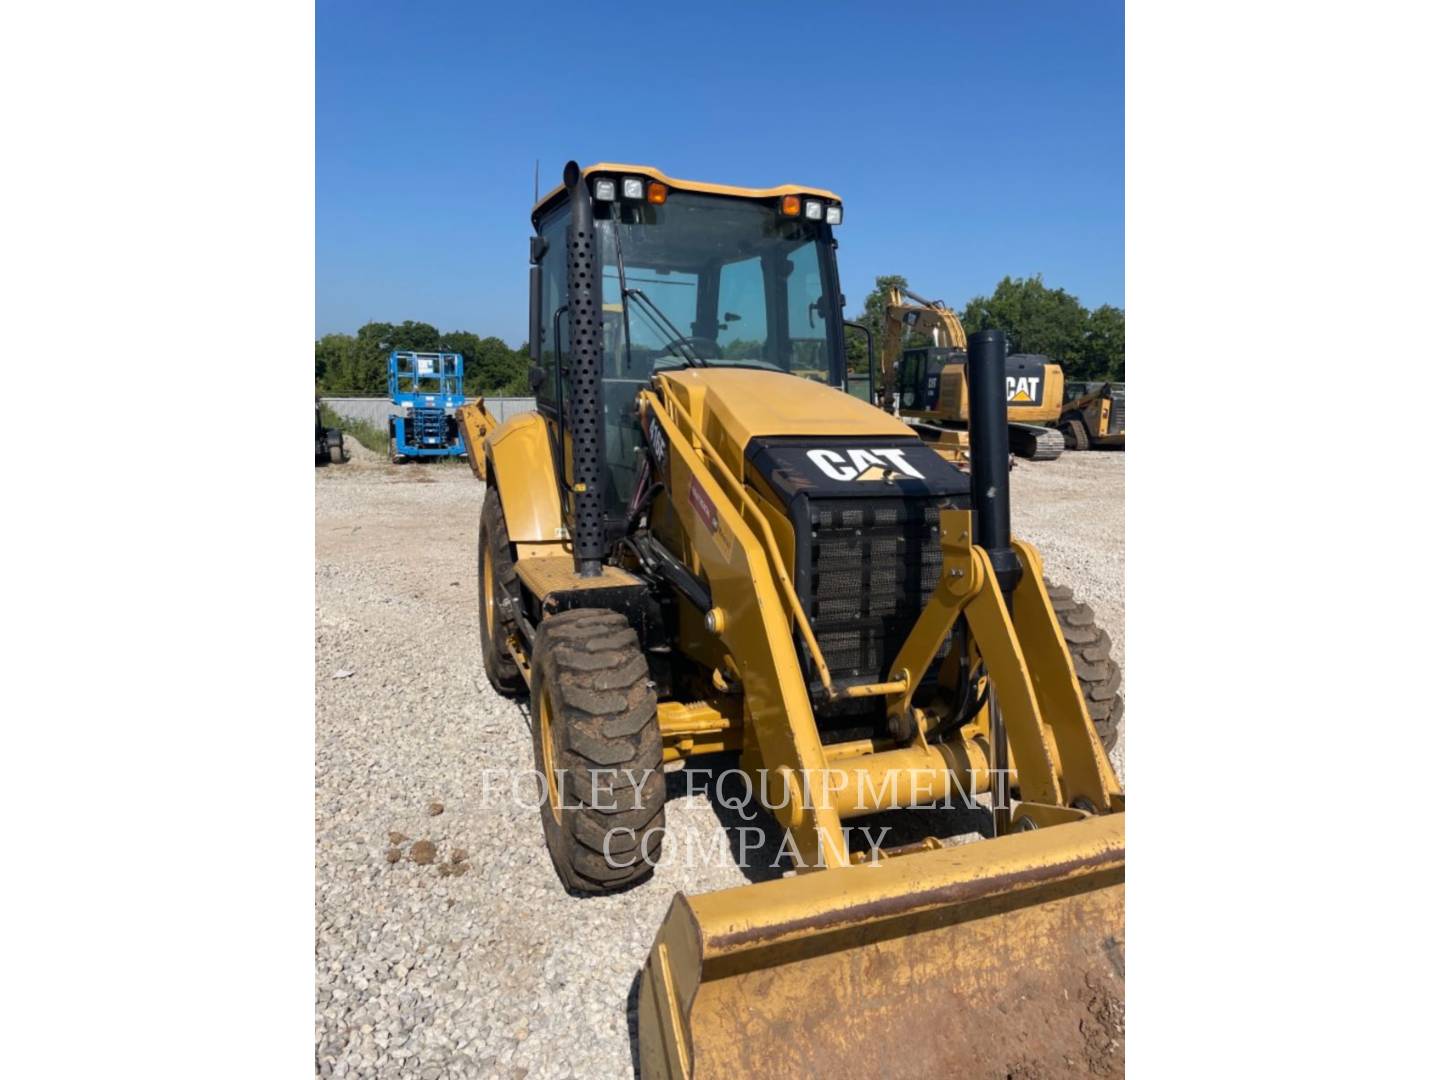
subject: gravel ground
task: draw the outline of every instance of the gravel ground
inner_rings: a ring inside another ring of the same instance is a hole
[[[1077,598],[1093,606],[1097,624],[1111,634],[1112,654],[1122,670],[1122,694],[1125,650],[1125,611],[1124,452],[1094,451],[1085,453],[1065,453],[1056,461],[1045,463],[1018,461],[1012,473],[1012,530],[1015,535],[1036,545],[1045,563],[1046,577],[1072,587]],[[1124,781],[1125,721],[1122,717],[1117,743],[1110,754],[1120,779]]]
[[[731,855],[744,822],[715,802],[705,767],[670,774],[666,859],[650,881],[618,896],[574,899],[562,890],[548,861],[533,798],[512,798],[508,777],[531,762],[528,710],[493,693],[481,669],[476,622],[475,542],[483,489],[462,463],[393,466],[348,438],[349,464],[316,468],[316,1069],[325,1077],[607,1077],[633,1074],[633,1001],[637,974],[675,890],[706,891],[776,874],[763,865],[776,846],[771,834],[745,872]],[[1123,660],[1123,454],[1090,453],[1046,464],[1019,463],[1013,473],[1015,532],[1042,548],[1049,573],[1093,604]],[[978,816],[959,811],[872,817],[867,823],[899,818],[887,844],[930,832],[962,841],[974,838]],[[1114,757],[1123,770],[1124,726]]]

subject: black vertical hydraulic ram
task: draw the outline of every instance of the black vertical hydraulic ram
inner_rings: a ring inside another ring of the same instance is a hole
[[[1008,605],[1022,569],[1011,545],[1009,487],[1009,447],[1005,379],[1006,338],[1000,330],[986,330],[969,337],[967,363],[969,448],[975,543],[987,553]],[[991,790],[995,836],[1007,832],[1009,815],[1008,746],[997,694],[989,693]]]
[[[1021,575],[1019,560],[1012,549],[1009,489],[1009,448],[1005,377],[1006,336],[999,330],[980,331],[969,338],[967,364],[970,459],[976,545],[985,549],[995,570],[1001,590],[1009,598]]]
[[[604,459],[601,386],[602,362],[602,299],[598,249],[590,194],[578,164],[571,160],[564,169],[564,182],[569,194],[572,216],[567,231],[568,314],[570,329],[569,363],[566,378],[569,400],[566,412],[572,451],[570,480],[574,511],[572,539],[576,572],[583,577],[599,577],[605,551],[602,463]]]

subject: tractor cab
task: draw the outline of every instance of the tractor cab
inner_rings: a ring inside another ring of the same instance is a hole
[[[600,391],[603,413],[603,503],[608,525],[621,525],[636,486],[641,432],[635,409],[636,396],[656,373],[691,368],[729,368],[788,373],[844,389],[847,370],[833,231],[844,215],[838,198],[829,192],[790,186],[761,190],[677,181],[647,167],[601,164],[584,170],[583,181],[591,196],[600,291],[599,329],[603,366]],[[566,235],[572,220],[571,200],[561,187],[539,201],[533,212],[531,327],[532,375],[540,413],[559,423],[571,405],[570,284],[567,280]]]

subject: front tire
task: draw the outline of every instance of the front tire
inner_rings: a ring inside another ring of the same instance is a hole
[[[1118,738],[1119,724],[1124,712],[1124,700],[1119,691],[1122,671],[1111,655],[1112,644],[1108,633],[1096,626],[1093,609],[1076,599],[1068,586],[1054,584],[1046,580],[1046,588],[1068,647],[1091,721],[1105,750],[1112,750]]]
[[[481,638],[483,664],[488,679],[496,691],[506,696],[517,694],[525,688],[525,681],[509,650],[507,640],[517,627],[511,608],[519,593],[508,533],[496,488],[487,488],[482,507],[479,533],[478,562],[479,627]]]
[[[648,878],[659,856],[664,830],[665,782],[656,695],[636,633],[622,614],[604,609],[574,609],[543,620],[536,637],[531,687],[531,715],[536,769],[546,784],[540,810],[546,843],[559,878],[574,893],[607,893]]]

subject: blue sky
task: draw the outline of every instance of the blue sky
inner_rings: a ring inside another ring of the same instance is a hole
[[[846,201],[838,256],[851,315],[880,273],[903,273],[917,292],[960,306],[1006,275],[1040,274],[1090,306],[1124,303],[1123,3],[971,0],[936,5],[727,3],[710,5],[542,4],[320,0],[317,6],[317,333],[352,331],[364,322],[414,319],[521,343],[527,331],[526,262],[535,159],[540,159],[542,192],[557,184],[566,159],[649,163],[677,177],[759,186],[795,181],[831,188]]]

